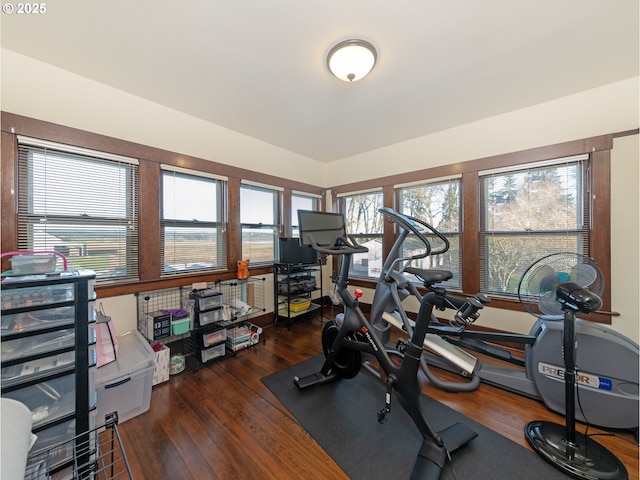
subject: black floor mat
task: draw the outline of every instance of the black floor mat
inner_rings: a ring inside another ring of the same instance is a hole
[[[391,411],[385,424],[377,423],[377,412],[384,407],[385,390],[380,382],[364,371],[352,380],[341,380],[300,391],[293,382],[294,376],[302,376],[319,371],[324,357],[319,356],[262,379],[265,384],[346,473],[354,480],[409,479],[422,439],[410,418],[396,401],[392,401]],[[544,480],[567,479],[566,475],[549,464],[536,454],[479,424],[423,394],[423,405],[435,429],[441,430],[456,422],[463,422],[478,433],[478,437],[454,453],[442,476],[443,480],[491,479]]]

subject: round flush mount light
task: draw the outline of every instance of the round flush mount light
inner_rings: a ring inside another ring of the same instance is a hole
[[[370,43],[366,41],[358,39],[351,39],[340,42],[331,48],[327,56],[327,65],[332,74],[342,81],[349,82],[357,81],[363,78],[371,71],[375,64],[377,59],[377,52],[374,46]]]

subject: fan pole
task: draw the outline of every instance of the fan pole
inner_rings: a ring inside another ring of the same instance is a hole
[[[576,444],[575,419],[575,380],[576,358],[575,321],[575,313],[569,309],[564,310],[563,339],[563,356],[565,367],[564,377],[565,385],[565,419],[567,452],[569,457],[573,459],[573,449]]]
[[[575,312],[568,307],[564,311],[563,356],[565,367],[564,377],[566,397],[565,402],[565,426],[546,421],[531,421],[525,427],[525,437],[531,446],[542,458],[573,477],[590,480],[628,480],[628,473],[625,467],[615,455],[591,438],[582,434],[577,434],[575,429],[576,357],[575,322]]]

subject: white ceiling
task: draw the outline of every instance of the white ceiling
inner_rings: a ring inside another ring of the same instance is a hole
[[[47,63],[319,161],[328,162],[639,75],[638,0],[491,0],[483,2],[475,0],[438,1],[430,0],[191,0],[187,1],[145,0],[60,0],[47,2],[45,14],[1,14],[2,47]],[[378,48],[378,63],[368,77],[351,85],[341,82],[328,73],[324,56],[336,42],[350,38],[363,38]]]

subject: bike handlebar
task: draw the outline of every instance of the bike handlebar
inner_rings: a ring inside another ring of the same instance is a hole
[[[308,237],[309,242],[314,249],[319,252],[331,255],[343,255],[350,254],[365,253],[369,251],[368,248],[358,244],[352,237],[340,237],[336,239],[333,245],[325,246],[321,246],[317,244],[311,234]]]

